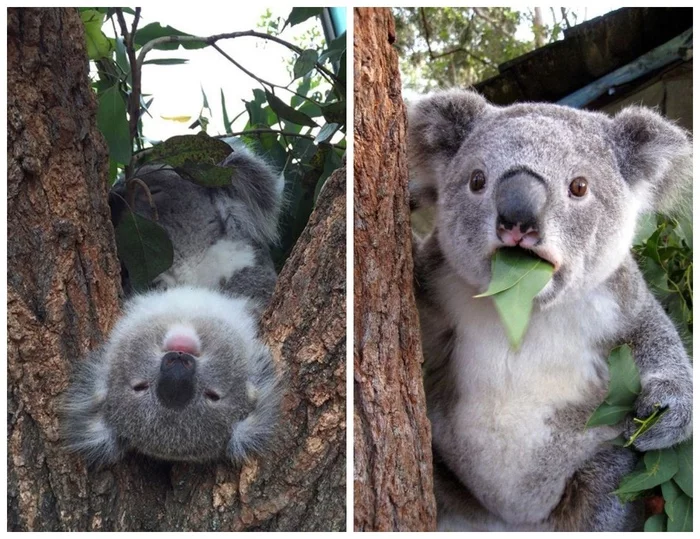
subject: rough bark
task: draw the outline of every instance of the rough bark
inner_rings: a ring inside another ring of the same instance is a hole
[[[287,382],[280,439],[273,454],[235,467],[224,462],[201,465],[164,463],[133,454],[118,464],[102,470],[87,470],[80,459],[62,451],[57,435],[57,398],[67,386],[71,366],[102,341],[119,314],[119,270],[107,202],[107,161],[105,145],[95,126],[95,101],[87,81],[88,66],[82,26],[75,9],[9,9],[8,18],[8,530],[38,530],[140,530],[333,530],[345,527],[345,168],[334,174],[327,182],[312,218],[280,276],[273,303],[263,321],[264,332]]]
[[[430,435],[421,376],[421,352],[419,327],[412,285],[412,262],[405,148],[406,113],[402,100],[397,56],[392,46],[395,36],[393,17],[388,9],[356,8],[354,12],[354,99],[355,105],[354,220],[354,328],[355,338],[354,361],[354,526],[356,531],[435,530],[436,509],[433,492]]]
[[[107,149],[95,123],[96,103],[87,82],[88,71],[82,25],[75,11],[59,9],[40,10],[8,9],[8,475],[8,529],[45,530],[86,526],[85,472],[76,473],[76,463],[58,450],[57,397],[67,383],[71,364],[100,342],[118,316],[119,272],[107,202]]]

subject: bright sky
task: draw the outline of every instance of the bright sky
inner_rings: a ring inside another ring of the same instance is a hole
[[[578,18],[575,22],[578,24],[615,10],[621,6],[615,7],[606,6],[601,3],[597,3],[591,7],[586,7],[566,6],[568,10],[572,10],[577,14]],[[521,40],[528,40],[533,39],[532,27],[530,21],[524,21],[519,27],[516,33],[516,37]],[[543,6],[542,11],[545,24],[552,25],[552,19],[551,8]],[[556,7],[558,21],[561,19],[560,7]],[[574,24],[574,17],[569,17],[570,22]]]
[[[144,134],[147,139],[162,140],[175,135],[197,133],[199,128],[192,130],[187,128],[199,115],[202,104],[201,87],[205,92],[213,114],[207,132],[211,134],[224,133],[221,105],[221,88],[224,93],[228,115],[231,120],[245,108],[242,100],[253,100],[252,89],[260,87],[259,83],[244,73],[211,47],[193,50],[180,49],[173,51],[151,50],[145,59],[166,58],[190,59],[188,64],[163,66],[145,65],[142,72],[142,94],[150,94],[155,98],[149,110],[153,118],[144,115]],[[212,11],[174,4],[166,9],[160,6],[143,7],[139,27],[154,22],[161,22],[183,32],[204,37],[216,34],[248,30],[260,30],[257,26],[265,12],[264,4],[241,2],[236,4],[236,17],[212,17]],[[290,80],[287,70],[287,59],[296,56],[284,46],[252,37],[220,40],[217,45],[246,68],[261,78],[271,82],[286,85]],[[295,36],[305,33],[312,25],[321,25],[317,16],[301,24],[287,29],[279,36],[293,44]],[[288,16],[292,7],[270,8],[274,18]],[[233,131],[241,130],[248,119],[246,114],[233,124]],[[191,116],[189,121],[182,123],[163,119],[162,117]],[[279,95],[287,103],[291,94],[280,89]],[[103,29],[108,36],[114,36],[109,24]],[[132,17],[127,16],[127,23],[131,24]]]

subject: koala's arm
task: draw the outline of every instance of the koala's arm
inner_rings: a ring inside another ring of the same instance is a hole
[[[81,454],[89,465],[103,466],[119,460],[124,453],[124,449],[113,430],[105,421],[103,411],[106,398],[108,373],[103,357],[105,349],[101,348],[89,353],[86,359],[76,366],[72,376],[72,383],[62,396],[60,407],[61,421],[61,437],[69,451]]]
[[[631,329],[625,341],[631,345],[640,375],[642,390],[636,402],[635,416],[641,418],[649,417],[657,404],[668,409],[654,426],[636,440],[634,444],[637,449],[645,451],[667,447],[688,439],[692,433],[692,369],[690,361],[677,331],[659,303],[645,287],[639,297],[636,312]],[[626,435],[630,435],[639,427],[629,419]]]

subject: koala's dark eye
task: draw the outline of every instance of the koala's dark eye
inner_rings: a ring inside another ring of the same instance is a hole
[[[587,180],[583,177],[576,177],[571,183],[569,187],[569,191],[573,196],[578,197],[582,197],[586,194],[588,185]]]
[[[484,189],[486,182],[486,178],[484,172],[478,169],[477,169],[472,172],[470,179],[469,186],[472,192],[478,192]]]
[[[144,391],[144,390],[148,389],[149,385],[147,382],[141,382],[135,385],[131,388],[135,391],[140,392]]]
[[[215,392],[211,390],[205,390],[204,392],[204,396],[208,399],[215,402],[219,400],[220,400],[220,396]]]

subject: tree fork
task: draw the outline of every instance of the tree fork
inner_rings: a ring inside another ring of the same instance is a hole
[[[237,466],[222,462],[208,464],[166,463],[133,454],[114,466],[99,470],[87,469],[79,457],[66,454],[59,445],[57,412],[60,394],[67,386],[71,367],[102,342],[119,315],[120,276],[107,199],[108,158],[105,144],[95,124],[96,102],[88,83],[88,65],[82,25],[76,9],[8,9],[8,416],[8,530],[43,531],[124,531],[343,530],[345,520],[345,166],[332,174],[318,198],[316,209],[283,270],[261,327],[287,383],[278,442],[272,453]]]

